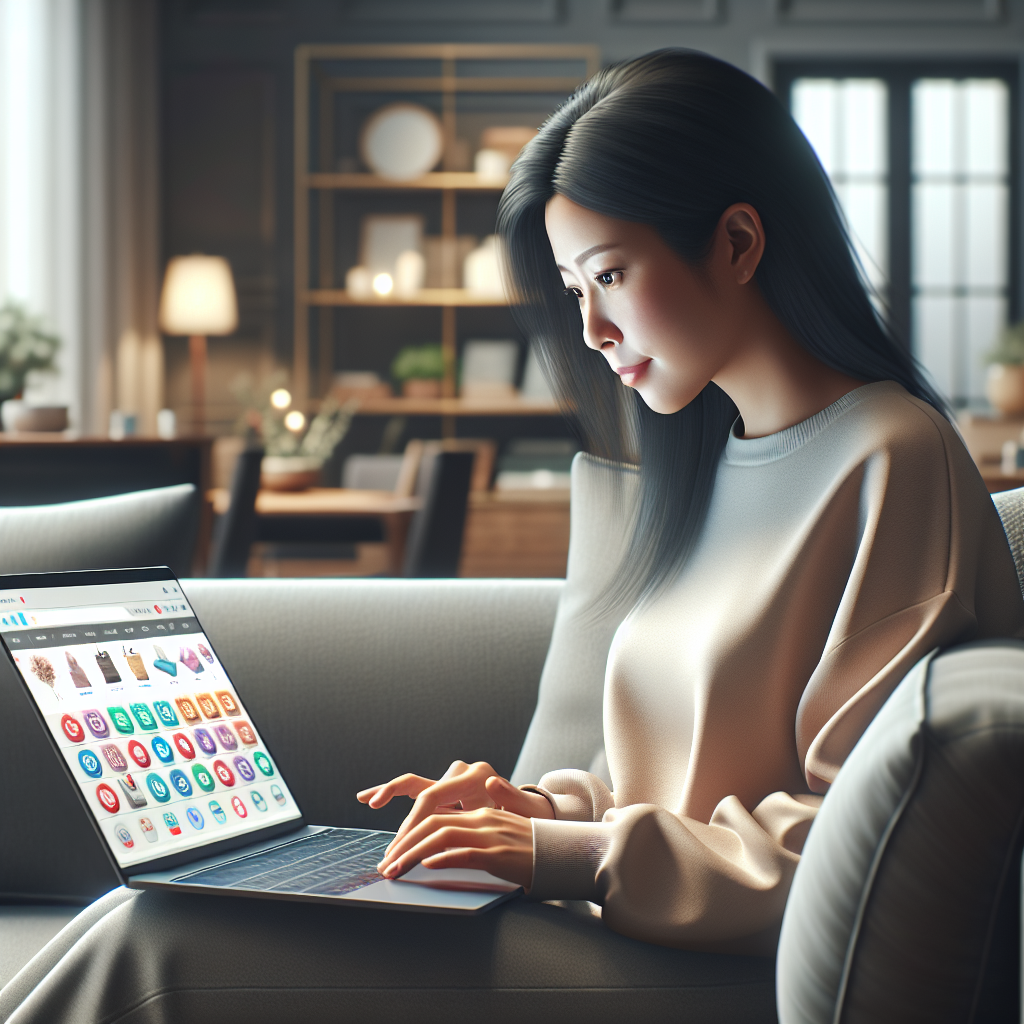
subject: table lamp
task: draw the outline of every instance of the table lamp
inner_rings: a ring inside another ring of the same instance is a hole
[[[167,267],[160,301],[159,316],[160,327],[167,334],[189,336],[189,352],[193,415],[193,428],[196,433],[203,433],[205,426],[205,386],[207,355],[207,336],[231,334],[236,328],[238,320],[237,302],[232,273],[227,260],[221,257],[194,254],[172,258]]]

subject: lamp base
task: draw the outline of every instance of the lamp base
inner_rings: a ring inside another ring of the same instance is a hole
[[[192,429],[195,434],[200,435],[205,434],[206,412],[206,399],[205,392],[207,365],[207,337],[202,335],[194,335],[189,337],[189,351],[192,417]]]

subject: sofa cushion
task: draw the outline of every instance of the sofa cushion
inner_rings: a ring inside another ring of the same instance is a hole
[[[185,580],[184,588],[310,823],[395,828],[410,805],[403,799],[378,812],[356,802],[355,791],[405,771],[439,775],[456,758],[490,760],[503,774],[511,771],[529,723],[561,586],[558,580]],[[7,659],[0,657],[0,790],[5,796],[5,827],[0,829],[0,899],[36,894],[88,901],[119,883]]]
[[[48,942],[81,912],[81,907],[58,905],[0,905],[0,990],[4,987]]]
[[[601,601],[613,580],[628,541],[637,495],[638,473],[634,468],[579,453],[572,462],[571,525],[566,581],[559,602],[550,647],[541,678],[536,709],[511,781],[518,785],[537,782],[548,771],[565,768],[591,770],[610,784],[604,752],[603,725],[603,692],[606,664],[612,638],[629,606]]]
[[[779,1012],[781,1024],[857,1024],[882,1020],[908,1022],[1017,1021],[1019,889],[1024,797],[1024,642],[978,641],[923,660],[899,685],[856,745],[829,791],[809,835],[786,908],[777,960]]]

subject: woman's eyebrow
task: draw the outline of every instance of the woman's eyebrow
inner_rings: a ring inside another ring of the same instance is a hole
[[[591,247],[578,254],[574,261],[577,266],[581,266],[589,259],[593,256],[599,253],[616,248],[619,243],[603,243]],[[571,272],[569,269],[560,264],[556,264],[557,268],[562,271]]]

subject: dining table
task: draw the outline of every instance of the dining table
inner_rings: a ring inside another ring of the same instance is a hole
[[[400,574],[404,560],[406,540],[412,516],[421,507],[422,498],[397,495],[393,491],[327,487],[313,487],[304,490],[282,491],[260,488],[255,505],[257,518],[272,527],[275,521],[307,518],[321,522],[328,519],[374,519],[380,522],[384,541],[388,551],[388,571],[393,575]],[[230,503],[230,491],[226,488],[212,488],[206,494],[215,514],[224,514]]]

